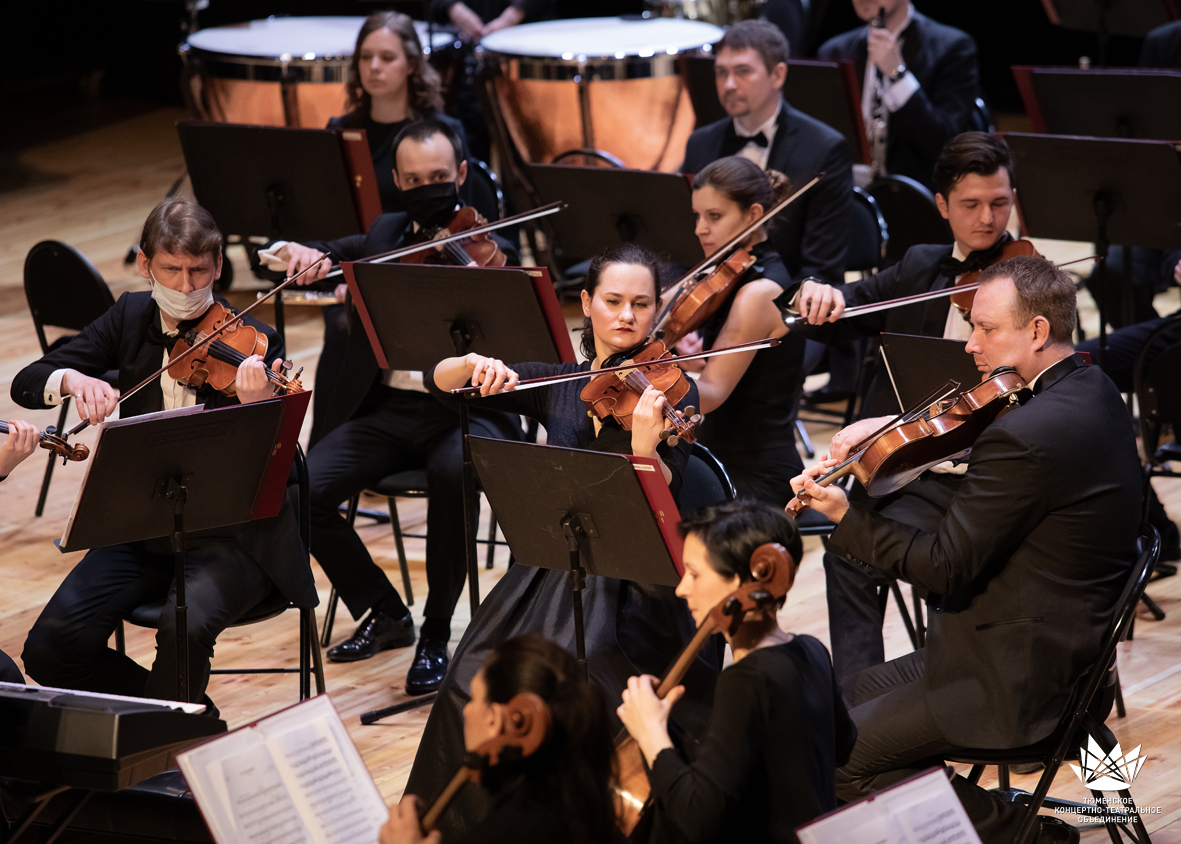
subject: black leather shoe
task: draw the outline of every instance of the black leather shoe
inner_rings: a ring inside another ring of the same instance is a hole
[[[1078,844],[1081,838],[1079,829],[1055,817],[1043,815],[1039,817],[1039,835],[1037,839],[1038,844]]]
[[[415,642],[415,632],[412,617],[409,611],[403,618],[397,618],[374,609],[361,623],[350,638],[327,651],[328,660],[335,662],[348,662],[366,659],[383,650],[409,646]]]
[[[847,401],[850,394],[846,391],[836,391],[830,390],[827,386],[816,390],[811,391],[807,391],[803,394],[802,403],[809,406],[814,406]]]
[[[220,711],[218,708],[207,694],[203,694],[199,702],[205,705],[206,711],[201,715],[215,719],[220,719]]]
[[[424,638],[420,639],[412,666],[408,672],[406,682],[406,693],[410,695],[421,695],[438,690],[445,676],[449,662],[449,655],[446,641]]]

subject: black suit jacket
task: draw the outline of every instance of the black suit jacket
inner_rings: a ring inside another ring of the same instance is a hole
[[[1155,28],[1147,34],[1139,58],[1139,66],[1149,68],[1181,68],[1181,21],[1174,21]]]
[[[94,378],[112,370],[117,370],[119,391],[126,392],[152,374],[163,362],[164,347],[147,341],[149,327],[160,323],[160,310],[148,291],[124,293],[107,312],[63,346],[22,369],[13,380],[11,395],[16,404],[33,409],[46,408],[43,393],[48,378],[57,369],[70,368]],[[318,599],[306,553],[301,547],[295,511],[290,499],[276,517],[217,530],[217,535],[232,535],[287,597],[299,607],[316,607]],[[163,398],[158,379],[119,405],[124,418],[162,410]],[[285,349],[282,337],[269,326],[247,315],[243,321],[266,334],[268,341],[267,364],[284,357]],[[207,388],[198,391],[197,401],[210,409],[237,404],[238,400]]]
[[[887,127],[886,165],[889,173],[911,177],[933,189],[932,173],[935,161],[946,142],[956,135],[973,128],[973,105],[979,85],[975,43],[971,36],[960,30],[938,23],[916,11],[903,33],[902,57],[910,71],[921,85],[902,108],[888,116]],[[867,56],[867,27],[860,27],[832,38],[823,44],[818,53],[818,58],[850,60],[856,64],[858,82],[864,79]]]
[[[900,262],[866,279],[846,286],[843,291],[847,307],[871,304],[949,287],[955,280],[939,273],[939,262],[952,254],[953,247],[948,245],[915,245],[907,251]],[[846,342],[863,337],[874,337],[882,332],[935,337],[943,336],[951,300],[945,297],[816,326],[801,326],[792,330],[811,339]],[[879,367],[867,388],[860,412],[861,418],[898,413],[898,403],[887,375]]]
[[[843,284],[849,225],[852,211],[852,179],[851,158],[845,138],[833,129],[783,102],[777,122],[776,134],[769,153],[767,168],[783,172],[798,189],[820,171],[825,173],[824,178],[806,194],[779,214],[770,229],[770,239],[793,277],[817,276],[832,284]],[[726,129],[733,119],[728,117],[693,131],[688,142],[682,172],[695,174],[720,157]]]
[[[1031,398],[990,425],[973,446],[965,479],[937,531],[927,533],[889,519],[855,503],[830,538],[833,549],[854,562],[871,566],[933,592],[925,657],[926,697],[936,722],[948,740],[964,747],[1015,748],[1047,737],[1059,720],[1075,684],[1095,660],[1134,560],[1141,502],[1141,477],[1133,434],[1120,394],[1098,366],[1085,366],[1073,355],[1044,372]]]
[[[378,380],[380,371],[366,332],[355,308],[350,307],[343,330],[331,321],[327,323],[324,344],[316,371],[317,388],[314,393],[313,423],[310,441],[313,446],[329,432],[355,415]],[[330,255],[333,262],[351,261],[392,251],[404,245],[405,235],[411,221],[407,213],[389,213],[378,216],[366,234],[349,236],[330,242],[312,242],[307,245]],[[506,257],[508,266],[518,266],[520,261],[517,249],[494,232],[493,237]],[[496,419],[503,419],[503,414],[495,414]]]

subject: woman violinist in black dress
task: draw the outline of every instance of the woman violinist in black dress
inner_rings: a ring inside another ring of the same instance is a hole
[[[607,844],[620,836],[615,828],[611,789],[612,743],[605,700],[586,680],[575,658],[559,646],[535,634],[512,638],[494,650],[472,680],[471,698],[463,710],[464,744],[471,752],[506,733],[507,706],[517,694],[536,694],[549,707],[550,725],[541,746],[529,756],[486,768],[480,784],[491,805],[488,812],[462,840],[463,844],[516,844],[520,842],[565,842],[569,844]],[[422,835],[419,819],[434,794],[416,795],[408,790],[382,830],[379,844],[439,844],[441,834]]]
[[[508,570],[478,609],[459,644],[428,721],[406,789],[420,795],[437,794],[452,775],[463,753],[461,714],[474,675],[494,648],[510,636],[532,631],[571,648],[574,642],[573,611],[568,572],[533,567],[522,559]],[[492,394],[523,379],[598,368],[604,359],[637,346],[648,337],[658,305],[661,268],[657,257],[637,246],[627,245],[611,249],[592,260],[581,298],[586,319],[582,350],[591,359],[581,364],[524,363],[509,367],[500,361],[471,354],[442,361],[423,379],[437,396],[447,400],[449,390],[473,384]],[[590,679],[609,700],[617,699],[631,674],[660,672],[693,635],[693,620],[670,588],[588,575],[583,594],[586,650]],[[547,444],[656,457],[675,498],[691,449],[684,441],[672,448],[660,439],[662,394],[649,391],[640,399],[630,433],[613,420],[591,419],[579,395],[586,381],[569,381],[518,393],[506,392],[478,400],[490,408],[529,416],[545,427]],[[678,712],[677,724],[692,734],[704,728],[719,662],[699,659],[688,676],[689,699]],[[444,834],[460,832],[482,813],[478,794],[469,788],[453,805]],[[696,389],[691,388],[677,408],[697,404]]]
[[[679,354],[729,346],[774,336],[782,338],[779,346],[754,352],[737,353],[684,364],[701,372],[697,382],[704,420],[698,439],[721,460],[741,497],[752,497],[783,507],[793,496],[788,479],[803,469],[795,444],[794,431],[795,405],[803,383],[804,339],[787,335],[773,299],[796,286],[764,231],[773,219],[750,236],[744,245],[756,262],[740,279],[727,302],[698,331],[677,345]],[[746,158],[733,156],[714,161],[694,177],[692,200],[697,235],[705,254],[709,256],[791,191],[785,177],[774,171],[765,172]]]
[[[748,612],[735,638],[724,632],[733,652],[733,664],[722,671],[717,681],[712,719],[690,762],[673,745],[666,726],[669,713],[682,694],[680,686],[661,701],[652,690],[655,677],[631,677],[617,712],[647,761],[654,809],[652,842],[796,842],[794,828],[836,807],[835,769],[849,760],[857,732],[847,712],[825,646],[813,637],[783,631],[774,612]],[[693,513],[677,527],[684,537],[684,576],[677,590],[698,623],[743,582],[751,580],[750,560],[754,550],[767,543],[780,543],[798,562],[803,548],[794,522],[779,508],[757,501],[739,500]]]

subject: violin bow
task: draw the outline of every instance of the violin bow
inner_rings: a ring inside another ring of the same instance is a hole
[[[728,258],[732,251],[767,221],[779,213],[818,183],[825,173],[822,171],[815,174],[810,181],[763,213],[759,218],[740,231],[713,253],[705,258],[679,279],[661,292],[661,299],[669,297],[654,326],[653,336],[664,327],[685,285]]]
[[[120,394],[116,401],[116,406],[152,382],[175,364],[183,360],[197,350],[208,346],[231,328],[237,326],[248,313],[259,305],[273,297],[324,261],[329,258],[325,255],[294,276],[286,279],[264,295],[236,314],[229,320],[181,353],[172,358],[159,369],[126,392]],[[92,423],[87,419],[81,421],[64,435],[63,440],[86,429]]]
[[[591,378],[601,374],[628,371],[643,367],[649,367],[736,353],[774,347],[779,345],[781,341],[775,338],[768,338],[763,340],[753,341],[715,350],[710,350],[687,355],[668,357],[642,363],[635,363],[529,379],[520,382],[510,390],[501,392],[517,392],[564,382]],[[480,387],[469,386],[450,390],[453,395],[467,395],[480,392]]]
[[[519,223],[528,222],[560,212],[568,207],[565,202],[557,201],[530,211],[511,216],[498,221],[443,237],[362,259],[355,263],[384,263],[396,260],[407,255],[442,246],[477,235],[490,232]],[[343,274],[343,268],[335,267],[324,278],[338,277]]]

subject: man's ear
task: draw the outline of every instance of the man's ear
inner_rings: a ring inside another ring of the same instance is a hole
[[[396,187],[401,190],[398,172],[395,166],[392,170],[393,181]]]
[[[220,278],[223,266],[224,251],[219,250],[216,255],[216,263],[213,275],[213,280],[216,281]]]
[[[458,174],[457,185],[461,186],[465,183],[468,173],[468,163],[466,160],[459,162],[458,171],[457,169]]]
[[[781,90],[785,82],[788,69],[787,63],[779,62],[771,70],[769,76],[773,87]]]
[[[149,260],[145,254],[141,251],[137,251],[136,256],[136,262],[137,270],[142,277],[150,280],[151,276],[149,266]]]
[[[1050,338],[1051,334],[1049,321],[1044,317],[1039,315],[1035,317],[1032,322],[1034,334],[1034,342],[1036,350],[1040,352],[1051,345]]]
[[[940,193],[936,193],[935,196],[936,204],[939,212],[945,220],[949,219],[949,208],[946,198]]]

